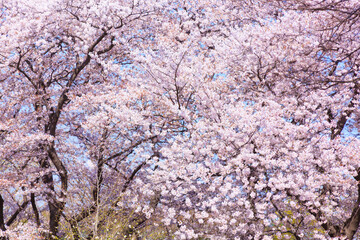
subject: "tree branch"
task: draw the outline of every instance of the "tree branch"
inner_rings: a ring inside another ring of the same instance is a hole
[[[6,223],[7,226],[10,226],[15,220],[18,215],[25,209],[29,202],[29,200],[25,200],[22,204],[14,213]]]
[[[37,225],[37,227],[40,227],[40,219],[38,210],[36,204],[35,198],[35,194],[33,193],[30,194],[30,199],[33,210],[35,217],[35,221]]]
[[[4,201],[0,193],[0,228],[2,231],[6,231],[4,220],[4,214],[3,209],[4,205]]]

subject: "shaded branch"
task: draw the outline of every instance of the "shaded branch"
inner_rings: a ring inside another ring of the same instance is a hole
[[[14,222],[16,218],[27,206],[30,201],[29,200],[25,200],[22,204],[14,213],[9,219],[6,223],[7,226],[9,226]]]
[[[2,231],[6,231],[4,217],[3,206],[4,208],[4,201],[0,193],[0,228]]]
[[[30,196],[31,205],[35,216],[35,221],[38,228],[40,225],[40,221],[39,212],[37,208],[35,198],[35,194],[33,193],[31,193]]]

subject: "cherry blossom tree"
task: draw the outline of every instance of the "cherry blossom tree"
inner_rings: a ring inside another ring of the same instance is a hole
[[[79,239],[109,238],[198,239],[355,239],[360,222],[359,161],[359,29],[360,4],[355,0],[225,1],[171,1],[57,0],[49,1],[2,0],[1,5],[0,36],[0,147],[1,172],[0,179],[0,226],[2,239],[12,238]]]
[[[12,173],[15,180],[8,195],[12,195],[15,190],[19,190],[19,194],[24,196],[22,207],[18,212],[19,215],[30,201],[35,215],[34,220],[39,227],[43,225],[39,215],[39,207],[45,208],[45,203],[36,203],[46,200],[49,222],[45,226],[53,237],[58,234],[60,219],[64,218],[69,222],[76,235],[76,224],[88,215],[92,214],[97,208],[99,191],[102,185],[104,164],[109,164],[111,160],[126,159],[134,149],[144,144],[152,143],[154,136],[142,136],[142,118],[132,114],[136,108],[137,92],[129,99],[125,99],[125,110],[132,122],[119,132],[108,132],[107,127],[114,125],[109,121],[93,123],[96,119],[86,119],[95,111],[100,112],[99,106],[83,108],[83,112],[76,110],[77,103],[85,106],[85,101],[78,102],[74,99],[90,91],[94,93],[108,89],[122,89],[123,93],[134,93],[126,85],[126,79],[120,79],[121,69],[132,63],[128,53],[150,39],[153,30],[157,25],[157,16],[161,15],[161,3],[123,2],[116,4],[111,1],[91,1],[85,4],[81,1],[50,1],[46,3],[42,1],[33,2],[23,1],[2,1],[2,19],[1,33],[3,48],[1,53],[2,59],[2,133],[3,143],[1,153],[5,173]],[[64,216],[67,194],[89,186],[94,202],[88,208],[70,210],[70,216]],[[87,168],[95,169],[95,176],[85,185],[74,185],[79,172],[86,174]],[[108,66],[118,70],[109,72]],[[147,26],[146,22],[155,22],[151,26]],[[27,194],[31,194],[31,201],[26,198]],[[118,146],[104,145],[111,144],[115,141]],[[112,126],[120,130],[121,125]],[[2,231],[7,228],[2,223]],[[19,197],[12,196],[16,202]],[[87,125],[91,128],[87,133]],[[127,119],[116,119],[120,121]]]

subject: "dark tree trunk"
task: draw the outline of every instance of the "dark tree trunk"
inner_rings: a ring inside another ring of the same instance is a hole
[[[6,230],[5,225],[4,214],[3,209],[4,201],[0,193],[0,228],[3,232],[4,231]]]

